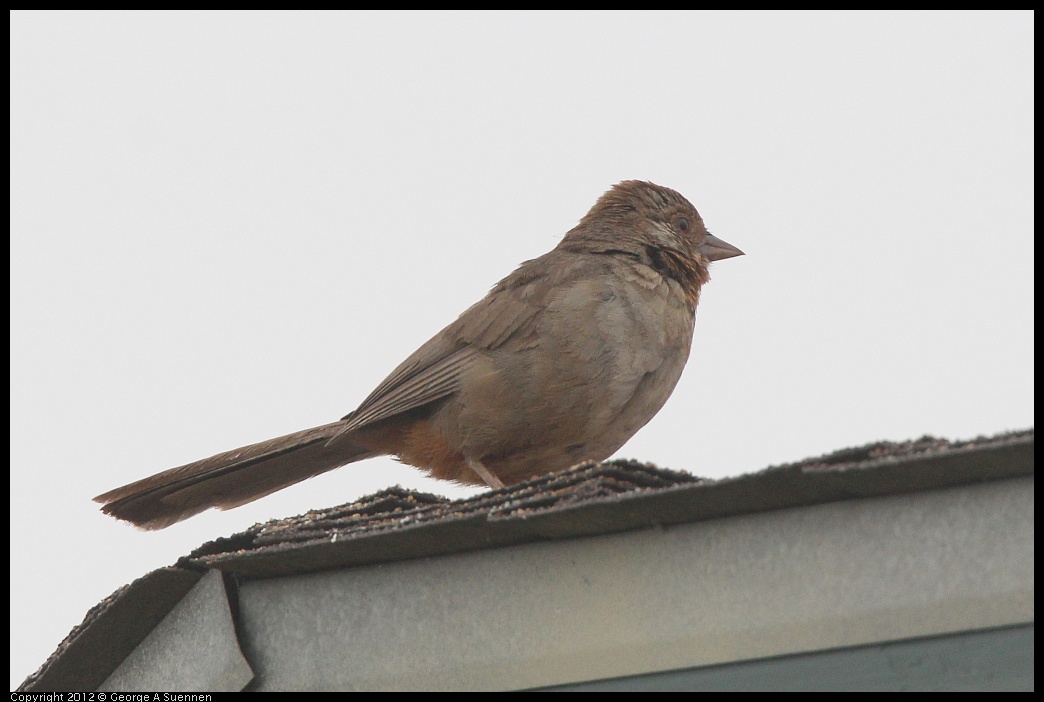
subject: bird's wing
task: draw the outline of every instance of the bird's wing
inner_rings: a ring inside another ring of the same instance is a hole
[[[478,357],[478,349],[449,343],[440,333],[420,348],[388,376],[363,402],[356,410],[344,418],[343,432],[348,432],[381,420],[413,410],[451,395],[459,388],[462,375],[474,364]]]
[[[463,313],[460,317],[429,340],[394,370],[361,404],[355,411],[345,417],[343,432],[348,432],[429,404],[451,395],[459,389],[463,375],[485,354],[510,342],[512,346],[522,348],[536,343],[535,322],[538,315],[546,306],[550,297],[546,279],[547,267],[540,258],[525,263],[493,288],[488,295]]]

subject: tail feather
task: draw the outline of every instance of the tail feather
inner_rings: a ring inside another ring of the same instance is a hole
[[[374,451],[351,443],[351,434],[337,436],[345,423],[341,421],[305,430],[230,451],[162,472],[97,496],[93,500],[103,504],[102,511],[146,530],[161,529],[212,507],[230,509],[260,498],[290,485],[346,464],[376,455]]]

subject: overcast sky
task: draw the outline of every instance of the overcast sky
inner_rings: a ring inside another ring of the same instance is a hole
[[[645,179],[677,189],[696,205],[711,231],[748,254],[715,264],[701,303],[689,365],[667,406],[617,454],[711,477],[734,475],[871,441],[989,434],[1033,426],[1033,14],[1026,12],[926,13],[414,13],[16,12],[12,15],[11,168],[11,686],[35,670],[93,605],[117,588],[208,541],[265,520],[344,503],[394,484],[458,497],[476,492],[433,481],[387,458],[356,463],[232,512],[209,512],[160,533],[143,533],[98,513],[91,496],[166,468],[340,417],[353,409],[393,367],[521,262],[550,250],[609,186],[623,179]]]

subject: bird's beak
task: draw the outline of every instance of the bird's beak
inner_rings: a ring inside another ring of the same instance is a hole
[[[743,251],[719,238],[708,233],[703,244],[699,246],[700,253],[710,261],[715,261],[729,258],[744,255]]]

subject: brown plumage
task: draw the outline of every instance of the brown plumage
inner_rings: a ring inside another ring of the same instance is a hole
[[[711,261],[742,255],[741,251],[709,234],[695,208],[676,191],[642,181],[625,181],[611,188],[551,252],[523,264],[397,367],[356,409],[342,420],[224,453],[160,473],[95,497],[104,512],[150,530],[164,527],[211,507],[230,509],[341,465],[389,453],[437,478],[498,487],[570,467],[583,460],[605,460],[656,414],[674,389],[690,351],[696,305]]]

